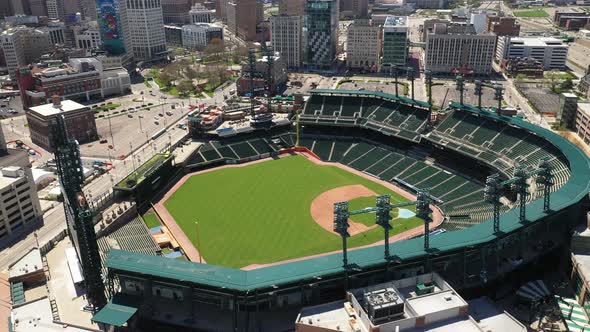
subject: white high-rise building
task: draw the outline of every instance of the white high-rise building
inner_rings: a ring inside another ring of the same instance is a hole
[[[159,0],[135,0],[133,1],[128,1],[127,12],[127,16],[130,33],[133,54],[136,61],[149,61],[159,59],[166,55],[167,50],[165,36],[163,16],[161,4]]]
[[[86,29],[74,32],[75,47],[88,50],[99,48],[101,44],[100,30],[96,27],[90,27]]]
[[[49,51],[51,44],[49,33],[37,29],[20,26],[2,32],[0,35],[0,43],[4,53],[6,63],[11,80],[16,80],[16,73],[19,67],[25,66],[39,59],[41,55]]]
[[[499,38],[496,53],[496,57],[500,62],[502,59],[519,58],[533,58],[543,63],[544,70],[555,69],[563,69],[566,65],[568,50],[568,45],[559,39],[548,37],[513,37],[505,36]]]
[[[211,40],[216,39],[223,40],[223,29],[208,23],[194,23],[196,24],[182,25],[182,43],[183,47],[191,49],[204,49],[208,45]]]
[[[270,19],[270,26],[271,42],[273,49],[279,53],[289,68],[296,68],[301,67],[302,61],[302,28],[303,20],[302,16],[272,16]]]

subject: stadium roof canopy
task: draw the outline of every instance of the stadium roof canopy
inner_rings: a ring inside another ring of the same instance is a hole
[[[118,293],[108,302],[106,306],[101,309],[98,313],[93,316],[92,321],[115,326],[123,326],[137,311],[141,303],[141,302],[131,296],[120,293]]]
[[[317,280],[338,273],[343,273],[342,254],[339,253],[246,271],[218,266],[165,258],[117,250],[111,250],[108,255],[107,268],[177,281],[186,282],[238,291],[252,291],[305,280]],[[548,141],[560,150],[569,162],[571,177],[567,183],[551,195],[552,211],[543,212],[543,197],[527,204],[527,224],[532,223],[577,203],[587,195],[590,190],[590,160],[580,149],[564,138],[546,129],[536,126],[517,117],[502,116],[470,106],[453,103],[450,107],[501,121],[508,125],[522,128]],[[490,219],[465,229],[449,232],[430,238],[430,249],[441,253],[489,242],[497,238],[493,230],[493,221]],[[348,261],[360,269],[366,269],[386,263],[383,254],[383,245],[353,250],[348,252]],[[390,251],[401,260],[416,259],[428,255],[423,246],[423,238],[417,238],[390,244]],[[519,209],[511,209],[500,216],[501,229],[505,233],[511,232],[525,226],[519,222]],[[378,92],[337,90],[337,92],[358,95],[370,95],[403,100],[394,96]],[[314,90],[313,93],[336,93],[335,90]],[[404,98],[403,102],[414,102],[422,106],[429,104]]]
[[[317,94],[348,95],[352,95],[372,97],[377,97],[389,99],[394,101],[398,101],[406,104],[415,105],[427,108],[431,105],[426,102],[409,98],[376,91],[364,91],[351,90],[329,89],[315,89],[310,91],[312,95],[313,94]]]

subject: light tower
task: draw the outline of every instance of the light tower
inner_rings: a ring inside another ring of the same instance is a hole
[[[539,164],[539,171],[536,178],[536,183],[543,186],[544,205],[543,206],[544,212],[550,212],[550,198],[551,188],[553,185],[553,178],[551,166],[547,160],[548,159],[542,158]]]
[[[52,123],[51,128],[58,176],[63,192],[65,214],[69,235],[80,257],[88,303],[96,310],[102,308],[106,303],[105,289],[101,273],[101,263],[92,214],[81,187],[85,179],[77,141],[70,139],[63,115],[59,116]]]
[[[390,195],[380,195],[382,196],[377,196],[376,203],[377,210],[376,215],[376,224],[382,227],[384,231],[384,256],[386,260],[390,258],[389,243],[389,231],[393,228],[390,224],[391,218],[390,211],[391,213]]]
[[[494,174],[487,177],[486,181],[486,185],[484,191],[484,200],[489,203],[493,205],[493,227],[494,233],[499,233],[500,229],[499,219],[501,202],[500,203],[501,191],[502,187],[500,183],[500,178],[498,174]]]
[[[498,116],[501,113],[503,96],[503,87],[500,85],[495,85],[494,88],[495,91],[494,96],[494,100],[495,98],[498,102],[497,111]]]
[[[517,165],[514,172],[514,180],[512,184],[512,187],[519,196],[519,219],[522,224],[526,219],[526,201],[528,194],[528,182],[527,184],[528,175],[522,165]]]
[[[399,97],[398,89],[398,85],[399,69],[400,69],[399,65],[396,64],[391,67],[391,68],[394,78],[395,89],[395,93],[396,97]]]
[[[351,236],[348,232],[348,229],[350,226],[348,222],[349,215],[348,211],[348,201],[340,202],[334,204],[334,221],[333,230],[341,236],[342,240],[343,261],[343,265],[346,269],[348,267],[347,250],[347,238]]]
[[[251,107],[250,111],[250,115],[253,117],[255,116],[255,112],[254,89],[254,76],[256,71],[255,64],[256,59],[255,56],[255,50],[251,48],[248,53],[248,62],[249,66],[248,68],[250,80],[250,107]]]
[[[271,112],[272,97],[273,91],[272,92],[273,80],[273,73],[272,73],[274,65],[274,53],[271,48],[266,48],[267,62],[267,106],[267,112]]]
[[[410,67],[407,67],[407,79],[410,80],[411,84],[411,99],[414,100],[415,100],[415,96],[414,92],[415,92],[414,86],[415,78],[415,72],[414,68]]]
[[[478,109],[482,110],[482,98],[483,90],[482,92],[483,86],[483,85],[481,81],[479,80],[477,80],[473,83],[475,84],[474,93],[477,97],[478,95]]]
[[[463,76],[459,75],[457,76],[456,77],[456,90],[458,90],[460,95],[460,104],[463,105],[464,103],[464,80]]]
[[[417,217],[424,220],[424,248],[427,252],[430,248],[429,243],[429,225],[432,221],[430,214],[433,212],[430,208],[430,196],[427,188],[423,190],[419,190],[417,194],[416,213]]]

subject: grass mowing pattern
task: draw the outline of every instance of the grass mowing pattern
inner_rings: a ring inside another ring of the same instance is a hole
[[[324,230],[311,218],[310,207],[312,200],[325,191],[342,186],[360,184],[379,194],[390,193],[397,200],[407,200],[376,183],[336,167],[316,165],[299,155],[237,168],[229,168],[193,176],[186,181],[164,204],[179,225],[196,246],[195,221],[199,222],[200,239],[201,245],[198,249],[208,263],[230,267],[242,267],[247,265],[268,263],[341,249],[340,237]],[[383,233],[380,227],[349,238],[349,248],[370,244],[382,239]],[[394,230],[391,235],[405,230],[394,225]]]

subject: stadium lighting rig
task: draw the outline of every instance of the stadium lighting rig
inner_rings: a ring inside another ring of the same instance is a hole
[[[498,101],[497,109],[496,113],[500,114],[502,107],[503,92],[504,88],[498,84],[491,84],[485,83],[479,80],[474,80],[474,95],[478,96],[478,109],[482,110],[482,102],[483,88],[489,88],[494,90],[494,100]],[[458,90],[460,94],[460,104],[463,105],[464,95],[464,82],[465,80],[463,76],[459,75],[456,78],[456,90]]]
[[[401,73],[404,68],[406,72],[406,77],[411,83],[411,100],[415,100],[414,90],[415,74],[415,69],[412,67],[405,67],[397,64],[393,64],[390,68],[390,75],[394,77],[395,91],[395,97],[399,97],[398,82],[400,74]]]
[[[390,203],[391,199],[390,195],[381,195],[376,197],[376,206],[352,211],[348,210],[349,205],[347,201],[334,203],[334,219],[333,230],[342,237],[343,253],[343,265],[346,269],[349,267],[347,255],[347,238],[351,236],[348,232],[349,225],[348,221],[350,216],[368,213],[375,213],[375,223],[383,228],[384,232],[384,258],[387,260],[391,258],[389,247],[389,232],[392,228],[390,223],[391,219],[391,214],[392,209],[416,205],[416,216],[424,220],[425,225],[424,244],[424,249],[429,250],[429,225],[432,220],[430,216],[432,212],[430,208],[430,204],[432,200],[428,190],[418,190],[416,201],[411,201],[394,204]]]
[[[553,185],[553,178],[551,166],[545,157],[539,163],[538,168],[530,172],[526,172],[525,168],[521,165],[516,166],[513,177],[504,181],[500,181],[500,176],[496,174],[489,176],[486,181],[486,186],[484,190],[484,197],[485,201],[493,205],[494,210],[493,221],[493,228],[495,233],[500,233],[499,214],[501,204],[500,200],[502,188],[506,186],[511,186],[514,191],[519,195],[519,219],[522,224],[526,219],[526,199],[529,194],[527,180],[531,177],[536,177],[536,183],[543,186],[543,193],[544,201],[543,212],[550,212],[550,199],[551,189]]]

